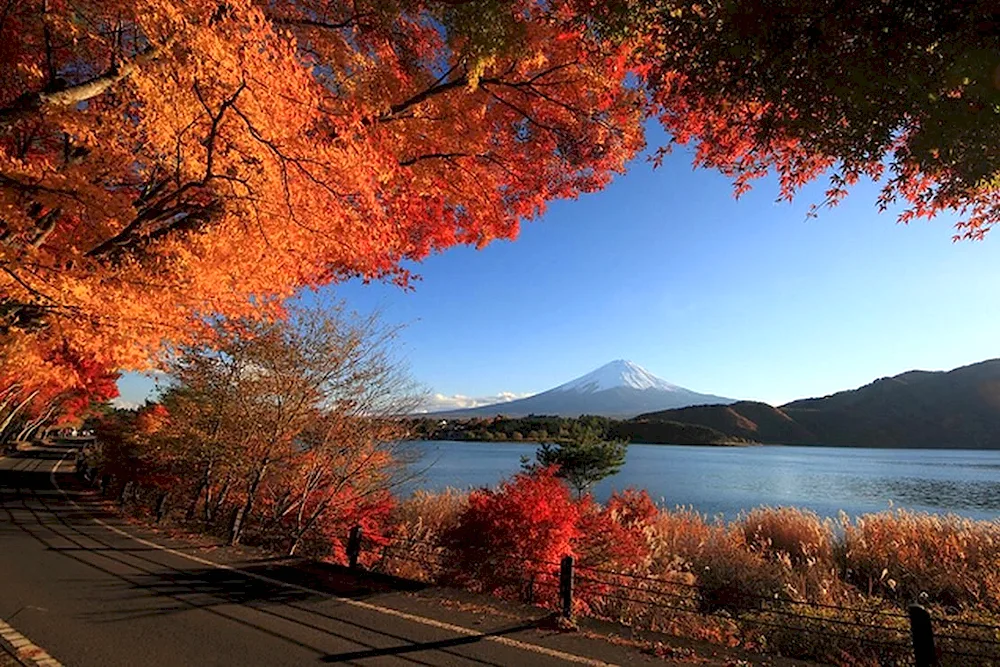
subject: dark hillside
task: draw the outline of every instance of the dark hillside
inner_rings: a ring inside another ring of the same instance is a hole
[[[705,426],[735,437],[767,443],[887,447],[932,447],[1000,449],[1000,360],[990,360],[945,372],[910,371],[893,377],[883,378],[862,387],[824,397],[799,400],[776,408],[764,403],[743,401],[728,405],[696,406],[641,415],[638,420],[685,423]]]

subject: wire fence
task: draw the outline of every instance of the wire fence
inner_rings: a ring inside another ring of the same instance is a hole
[[[818,658],[853,664],[939,666],[964,665],[1000,666],[1000,625],[934,610],[933,615],[920,605],[902,607],[887,600],[871,599],[871,606],[838,605],[779,594],[765,595],[746,590],[717,591],[691,580],[620,571],[567,558],[557,562],[467,545],[451,548],[411,538],[386,536],[365,537],[355,527],[347,544],[350,564],[397,576],[441,584],[462,585],[571,614],[586,615],[674,633],[736,638],[743,645],[801,658]]]

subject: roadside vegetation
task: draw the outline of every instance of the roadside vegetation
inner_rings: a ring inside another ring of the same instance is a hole
[[[303,553],[322,557],[343,552],[339,540],[354,524],[373,529],[384,524],[393,504],[392,489],[406,477],[409,456],[404,425],[395,417],[412,409],[418,395],[389,350],[394,333],[375,318],[358,319],[338,308],[290,308],[286,318],[267,323],[254,320],[216,323],[214,345],[180,348],[168,364],[167,387],[158,401],[135,411],[115,411],[97,421],[97,442],[78,464],[89,480],[130,507],[151,512],[157,520],[176,514],[189,526],[225,537],[231,545],[247,541],[290,554]]]
[[[757,508],[728,523],[709,519],[691,510],[658,508],[644,491],[628,490],[615,494],[602,506],[587,495],[577,498],[553,468],[539,468],[504,481],[495,489],[414,494],[391,511],[385,533],[373,538],[368,565],[405,577],[468,587],[478,591],[557,607],[559,559],[570,553],[577,561],[575,600],[578,613],[728,645],[845,665],[911,665],[907,604],[923,603],[941,623],[982,623],[984,627],[962,627],[964,640],[938,638],[938,647],[987,657],[942,656],[942,664],[1000,664],[995,625],[1000,621],[1000,523],[896,510],[833,521],[796,508]]]

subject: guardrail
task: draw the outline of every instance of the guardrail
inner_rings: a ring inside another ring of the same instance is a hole
[[[918,667],[937,667],[945,665],[1000,665],[1000,625],[961,619],[928,609],[918,602],[902,607],[865,608],[821,603],[781,595],[767,596],[742,593],[740,600],[717,600],[699,584],[613,570],[582,564],[568,554],[558,562],[533,560],[519,555],[489,553],[484,550],[479,564],[500,571],[532,570],[531,574],[509,583],[523,602],[555,607],[563,617],[572,618],[575,613],[615,620],[614,609],[629,608],[633,621],[642,621],[642,616],[685,615],[723,621],[738,626],[743,633],[752,634],[754,628],[816,637],[843,645],[846,653],[852,645],[868,647],[892,665],[910,661]],[[362,556],[368,554],[368,569],[388,572],[408,562],[434,580],[449,570],[449,553],[440,547],[415,540],[381,537],[367,539],[359,526],[352,529],[345,545],[350,568],[361,568]]]

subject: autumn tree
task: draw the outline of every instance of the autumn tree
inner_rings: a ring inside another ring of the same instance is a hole
[[[295,553],[307,538],[320,536],[334,524],[364,520],[369,513],[386,511],[390,491],[406,473],[405,423],[397,418],[413,410],[420,398],[392,353],[390,344],[396,330],[382,326],[376,316],[360,318],[347,314],[342,307],[293,307],[282,320],[265,322],[254,320],[216,322],[215,345],[180,348],[168,366],[170,383],[160,402],[167,427],[137,430],[158,434],[144,440],[144,456],[152,457],[175,482],[170,492],[189,520],[200,515],[209,529],[223,524],[232,544],[241,542],[249,527],[257,541],[269,541]]]
[[[629,82],[624,47],[607,48],[576,20],[571,3],[386,0],[138,0],[25,0],[0,6],[0,365],[7,372],[1,389],[52,380],[75,385],[55,360],[64,348],[109,370],[145,368],[169,345],[190,345],[217,334],[210,320],[279,317],[281,301],[298,290],[352,277],[408,279],[401,263],[456,244],[477,244],[515,236],[520,222],[538,216],[550,200],[575,197],[603,186],[641,146],[641,94]]]
[[[633,64],[651,95],[652,113],[658,116],[674,143],[695,145],[695,164],[718,169],[733,179],[738,194],[767,173],[777,173],[783,198],[791,198],[807,181],[829,178],[824,204],[836,204],[860,178],[871,177],[882,184],[878,207],[902,206],[901,222],[950,210],[960,215],[957,236],[980,239],[1000,218],[1000,13],[990,0],[928,0],[920,3],[853,0],[742,0],[738,2],[690,0],[613,0],[606,2],[583,1],[580,12],[592,14],[604,34],[638,45]]]
[[[0,370],[0,445],[15,441],[24,441],[45,433],[50,428],[62,425],[78,425],[88,414],[91,407],[118,395],[116,383],[117,375],[91,358],[83,357],[64,346],[52,351],[48,359],[37,359],[39,365],[34,376],[20,376],[12,374],[9,368]]]

